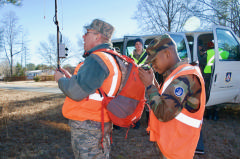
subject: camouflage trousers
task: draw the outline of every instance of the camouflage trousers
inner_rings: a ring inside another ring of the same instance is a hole
[[[110,150],[110,143],[111,145],[110,138],[111,128],[107,127],[108,128],[105,127],[103,142],[103,149],[101,143],[102,136],[102,132],[101,127],[95,125],[89,129],[83,128],[81,128],[86,126],[86,123],[82,124],[85,126],[76,126],[76,124],[71,124],[71,122],[70,121],[71,133],[71,138],[72,148],[74,153],[75,159],[107,159],[109,158]],[[89,128],[89,124],[88,123],[87,128]]]

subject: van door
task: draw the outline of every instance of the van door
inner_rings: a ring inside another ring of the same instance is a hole
[[[217,26],[213,26],[214,41],[215,48],[214,49],[215,53],[215,57],[214,64],[212,68],[213,76],[211,83],[211,90],[209,99],[206,105],[208,106],[227,102],[233,102],[235,98],[239,95],[240,87],[240,43],[237,37],[236,36],[229,28]]]
[[[123,43],[123,53],[121,54],[128,56],[132,53],[135,48],[135,43],[134,43],[136,38],[141,38],[138,36],[124,36]]]

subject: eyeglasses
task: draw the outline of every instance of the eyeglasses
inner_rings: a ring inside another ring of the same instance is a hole
[[[98,32],[92,32],[88,31],[83,35],[87,35],[88,33],[99,34]]]

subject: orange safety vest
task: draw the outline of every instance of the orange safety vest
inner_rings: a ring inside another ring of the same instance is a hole
[[[62,110],[63,116],[69,119],[74,120],[78,120],[80,121],[91,120],[99,122],[103,121],[102,120],[101,118],[102,104],[103,97],[100,95],[98,90],[96,90],[96,92],[92,94],[91,94],[86,98],[80,101],[75,101],[68,97],[66,97]],[[104,62],[108,68],[110,72],[109,75],[104,81],[101,87],[104,92],[110,97],[114,97],[116,94],[120,85],[121,79],[121,72],[117,63],[112,55],[102,52],[93,52],[92,54],[98,55]],[[104,122],[108,122],[111,120],[110,119],[107,113],[107,111],[104,107],[103,114],[104,112]],[[83,64],[83,62],[82,62],[75,68],[74,75],[76,75],[78,71]]]
[[[163,84],[159,92],[161,95],[172,81],[180,76],[191,74],[195,75],[199,78],[201,85],[202,89],[200,99],[200,108],[196,113],[191,113],[184,108],[182,110],[175,118],[167,122],[162,122],[157,119],[152,110],[150,110],[150,121],[147,130],[150,131],[150,141],[154,141],[158,143],[159,148],[163,155],[169,159],[192,159],[199,139],[200,133],[205,107],[205,92],[204,81],[202,77],[201,72],[198,66],[193,66],[189,64],[183,64],[176,68],[167,78]]]

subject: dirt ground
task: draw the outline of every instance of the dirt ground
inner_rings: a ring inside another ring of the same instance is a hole
[[[6,90],[0,89],[0,159],[70,159],[74,158],[70,141],[70,132],[67,119],[62,116],[61,109],[65,97],[61,94],[54,94]],[[205,155],[195,155],[193,159],[240,159],[240,105],[225,104],[219,111],[219,120],[216,121],[204,118],[203,127],[203,133],[205,148]],[[149,137],[146,132],[145,129],[147,125],[145,121],[145,113],[141,120],[141,127],[138,129],[130,129],[128,133],[128,138],[124,140],[127,129],[123,128],[113,131],[113,141],[111,154],[111,158],[116,159],[153,159],[158,158],[158,153],[153,143],[149,141]],[[56,83],[52,83],[45,84],[49,87],[55,87]],[[37,83],[42,86],[44,84]]]

